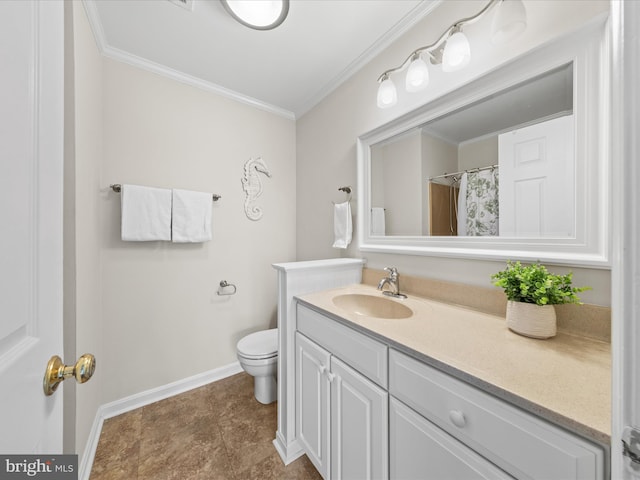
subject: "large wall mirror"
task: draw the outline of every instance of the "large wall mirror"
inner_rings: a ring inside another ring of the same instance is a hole
[[[606,78],[608,57],[603,47],[606,27],[599,23],[530,53],[359,138],[358,145],[359,190],[362,194],[359,210],[360,248],[365,251],[504,259],[542,260],[546,262],[607,267],[609,262],[608,135]]]

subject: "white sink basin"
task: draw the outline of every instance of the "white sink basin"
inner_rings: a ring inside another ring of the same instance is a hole
[[[332,299],[334,304],[339,308],[350,313],[365,316],[386,319],[403,319],[413,316],[413,311],[408,307],[399,302],[386,297],[352,293],[354,294],[348,294],[338,295]]]

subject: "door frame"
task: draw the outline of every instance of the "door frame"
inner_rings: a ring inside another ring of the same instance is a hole
[[[640,410],[637,405],[640,398],[640,362],[640,329],[637,325],[640,314],[640,249],[637,242],[640,237],[640,168],[638,161],[640,154],[640,139],[634,133],[640,129],[640,97],[636,86],[640,73],[640,35],[640,3],[620,0],[610,0],[612,32],[611,44],[612,52],[611,99],[612,123],[611,127],[612,181],[616,188],[612,189],[613,246],[612,288],[612,419],[611,454],[611,478],[629,480],[634,477],[626,470],[622,449],[622,434],[626,425],[640,427]]]

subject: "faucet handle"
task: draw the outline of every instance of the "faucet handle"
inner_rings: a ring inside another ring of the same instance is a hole
[[[390,273],[390,277],[394,278],[397,277],[398,273],[397,268],[395,267],[385,267],[384,270]]]

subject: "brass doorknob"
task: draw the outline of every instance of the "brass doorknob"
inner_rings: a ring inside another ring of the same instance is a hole
[[[61,358],[55,354],[48,362],[43,381],[43,387],[45,395],[50,396],[55,392],[59,384],[66,379],[73,376],[78,383],[84,383],[90,379],[94,373],[96,364],[95,357],[91,354],[83,354],[74,365],[64,365]]]

